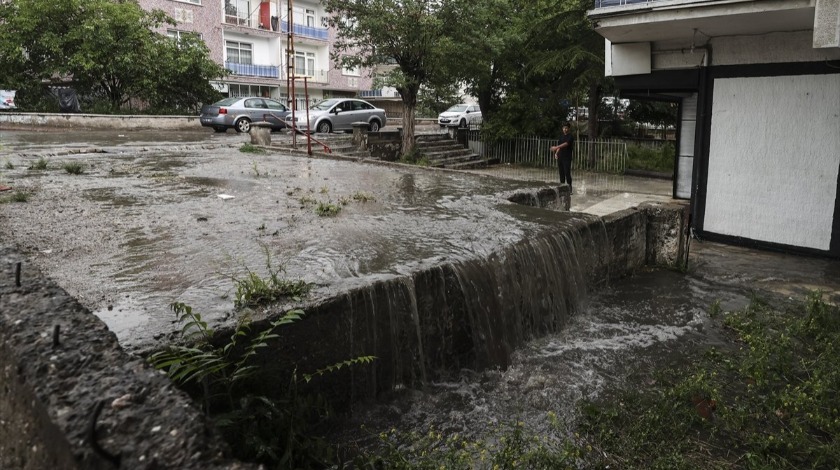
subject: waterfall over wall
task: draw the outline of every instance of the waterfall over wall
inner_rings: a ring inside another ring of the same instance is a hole
[[[679,237],[684,231],[684,206],[651,205],[638,210],[630,209],[602,219],[594,216],[570,220],[512,245],[502,246],[487,256],[454,260],[406,275],[378,281],[365,287],[354,289],[307,309],[307,318],[283,334],[285,346],[297,352],[299,360],[317,367],[364,355],[374,355],[378,359],[369,366],[357,367],[331,378],[335,391],[353,401],[403,387],[418,387],[427,381],[445,378],[463,369],[483,370],[488,367],[507,367],[512,351],[526,341],[561,329],[585,299],[588,290],[607,283],[647,264],[679,259]]]

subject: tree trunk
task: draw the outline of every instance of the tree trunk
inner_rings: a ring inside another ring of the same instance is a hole
[[[419,85],[408,85],[397,89],[400,94],[403,102],[403,111],[402,126],[403,130],[402,139],[402,154],[406,155],[411,153],[415,146],[415,114],[419,89]]]
[[[403,155],[410,154],[413,150],[415,146],[415,117],[416,105],[412,105],[404,104],[404,108],[402,125],[403,125],[402,143]]]

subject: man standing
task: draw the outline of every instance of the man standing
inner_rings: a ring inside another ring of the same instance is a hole
[[[569,185],[570,192],[572,188],[571,167],[573,156],[574,142],[574,138],[570,133],[570,128],[569,124],[564,124],[562,128],[563,134],[558,145],[549,148],[554,154],[554,158],[558,160],[559,174],[561,184],[565,183]]]

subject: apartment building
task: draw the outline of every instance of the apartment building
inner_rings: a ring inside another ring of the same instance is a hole
[[[142,8],[163,10],[176,20],[176,26],[163,28],[166,34],[174,37],[184,34],[199,34],[211,51],[211,58],[232,72],[224,79],[212,83],[225,96],[266,96],[288,103],[289,97],[287,78],[290,72],[289,61],[296,77],[306,77],[310,103],[333,97],[353,97],[371,88],[370,75],[359,70],[345,70],[331,61],[330,54],[336,38],[335,30],[326,26],[326,13],[318,0],[291,0],[292,16],[290,21],[288,3],[282,0],[138,0]],[[295,93],[298,107],[303,107],[305,99],[303,81],[296,80]],[[294,38],[293,58],[287,62],[288,36],[290,23]]]
[[[623,96],[679,102],[678,154],[673,196],[690,199],[694,231],[702,237],[747,245],[840,257],[840,32],[840,0],[596,0],[589,15],[597,32],[605,37],[605,74],[613,77]]]

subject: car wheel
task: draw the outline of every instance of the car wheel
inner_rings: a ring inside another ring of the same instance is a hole
[[[235,127],[236,131],[241,133],[245,133],[249,132],[251,125],[251,121],[246,118],[239,118],[235,123]]]
[[[462,128],[466,128],[467,126],[466,120],[465,119],[461,119],[460,124],[459,122],[459,127]]]
[[[224,133],[227,131],[227,127],[223,126],[213,126],[214,131],[218,133]]]
[[[380,130],[381,126],[380,122],[377,120],[373,120],[369,125],[369,131],[372,132],[377,132]]]
[[[323,121],[318,124],[316,129],[318,133],[330,133],[332,129],[331,123],[328,121]]]

